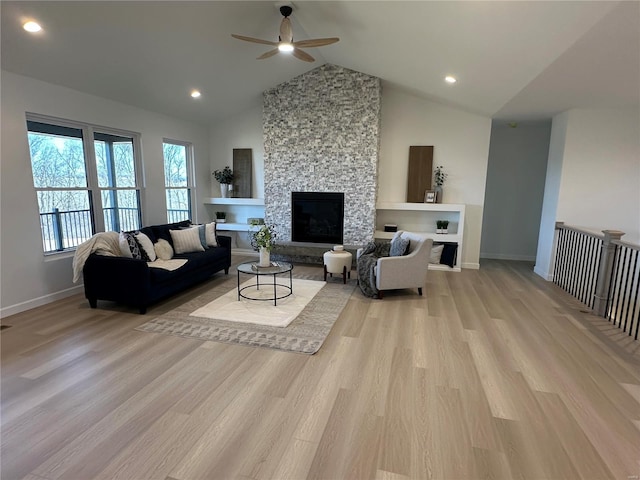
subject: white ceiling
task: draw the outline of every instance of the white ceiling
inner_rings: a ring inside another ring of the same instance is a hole
[[[640,106],[640,2],[592,1],[373,1],[296,1],[292,17],[294,40],[336,36],[341,38],[337,44],[306,50],[317,59],[310,64],[282,54],[261,61],[254,59],[271,47],[234,40],[233,33],[276,41],[281,18],[274,1],[124,2],[1,1],[1,60],[3,69],[179,118],[206,123],[219,121],[256,103],[264,90],[328,62],[382,78],[384,82],[427,98],[503,120],[542,119],[569,108]],[[37,35],[27,34],[20,26],[25,18],[39,21],[45,30]],[[445,84],[442,78],[450,73],[460,79],[456,85]],[[196,101],[188,96],[192,88],[201,89],[203,96]]]

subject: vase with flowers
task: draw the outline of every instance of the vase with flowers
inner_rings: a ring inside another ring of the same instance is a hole
[[[252,248],[260,252],[260,260],[258,264],[261,267],[267,267],[271,265],[270,260],[270,252],[276,243],[276,236],[275,227],[272,225],[263,225],[256,231],[250,231],[250,240]]]
[[[434,181],[435,185],[434,190],[436,193],[436,203],[442,203],[443,193],[443,185],[448,176],[448,174],[444,172],[444,166],[437,166],[434,172]]]
[[[233,189],[233,184],[234,176],[233,172],[229,166],[225,166],[222,170],[215,170],[213,173],[214,178],[220,183],[221,194],[222,198],[228,198],[230,195],[230,193]]]

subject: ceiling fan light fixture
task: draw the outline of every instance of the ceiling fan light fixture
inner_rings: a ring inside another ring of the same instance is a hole
[[[201,97],[201,92],[197,90],[192,90],[190,94],[191,97],[193,98],[197,98]]]
[[[23,24],[23,26],[24,30],[31,33],[35,33],[39,32],[43,29],[42,28],[37,22],[33,21],[28,21]]]
[[[294,46],[290,43],[286,42],[282,42],[278,44],[278,51],[288,53],[293,52],[294,48]]]
[[[448,83],[450,84],[454,84],[458,81],[457,80],[455,77],[451,76],[446,76],[444,80]]]

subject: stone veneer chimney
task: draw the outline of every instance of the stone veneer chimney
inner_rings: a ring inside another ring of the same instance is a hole
[[[344,243],[348,245],[362,244],[372,239],[375,228],[375,211],[379,146],[381,98],[381,82],[378,78],[330,64],[325,64],[263,93],[264,174],[265,186],[265,222],[276,226],[280,241],[291,241],[291,192],[343,192],[345,196],[344,219]]]

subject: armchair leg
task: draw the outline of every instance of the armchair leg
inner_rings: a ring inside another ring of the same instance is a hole
[[[343,268],[343,284],[346,284],[347,274],[347,269],[345,265]]]
[[[326,265],[323,266],[324,272],[324,280],[326,283],[327,277],[327,269]]]
[[[422,288],[420,287],[418,287],[418,293],[421,297],[422,295]]]
[[[380,289],[378,292],[378,299],[382,300],[383,298],[383,293]]]

